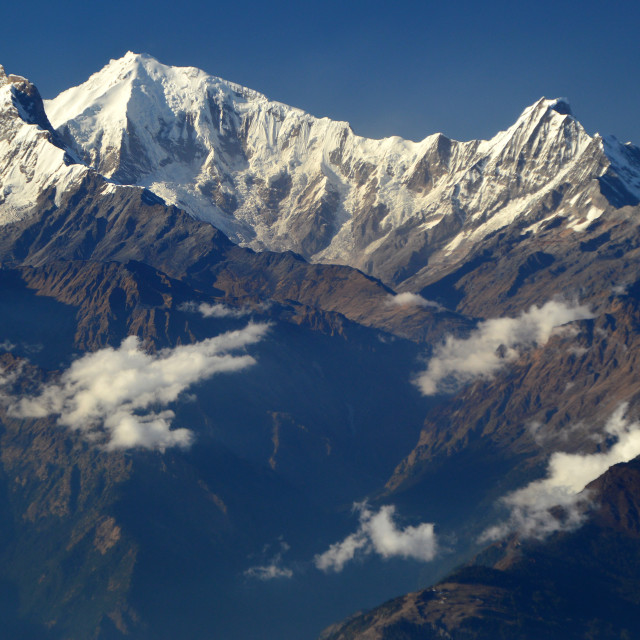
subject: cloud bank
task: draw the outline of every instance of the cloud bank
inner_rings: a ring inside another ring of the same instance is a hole
[[[627,408],[626,402],[615,411],[605,425],[605,434],[616,441],[606,452],[587,454],[554,453],[549,460],[546,477],[503,497],[500,501],[511,510],[507,521],[486,530],[480,538],[481,542],[500,539],[516,531],[523,537],[543,538],[556,531],[576,529],[585,519],[585,507],[590,496],[581,493],[588,484],[603,474],[613,465],[631,460],[640,454],[640,423],[623,419]]]
[[[426,370],[415,378],[415,382],[424,395],[455,391],[461,386],[479,377],[490,377],[508,363],[518,358],[524,350],[545,344],[557,327],[576,320],[592,318],[593,315],[586,306],[572,306],[560,301],[551,301],[540,307],[532,307],[515,318],[500,318],[483,321],[467,338],[461,339],[448,335],[444,344],[436,348]]]
[[[436,310],[441,310],[445,309],[438,303],[427,299],[417,294],[409,292],[405,292],[395,295],[389,295],[386,300],[386,306],[402,306],[409,307],[414,306],[434,308]]]
[[[261,340],[268,329],[268,325],[250,323],[244,329],[228,332],[201,342],[162,350],[154,354],[146,353],[138,337],[132,336],[125,339],[117,349],[109,347],[83,356],[74,362],[60,377],[58,382],[46,385],[36,397],[22,398],[10,407],[11,414],[18,417],[41,417],[58,414],[57,424],[84,432],[91,439],[101,441],[108,450],[138,447],[163,450],[172,446],[188,447],[194,438],[192,432],[185,428],[170,430],[174,415],[173,411],[161,408],[176,400],[181,393],[191,385],[219,373],[238,371],[253,365],[256,360],[247,354],[233,355],[233,353]]]
[[[358,555],[363,556],[375,553],[385,558],[396,557],[409,558],[427,562],[434,558],[438,550],[437,540],[433,524],[427,523],[399,529],[394,522],[395,508],[392,504],[384,506],[374,514],[365,503],[354,504],[354,509],[359,512],[360,525],[357,531],[340,542],[334,544],[325,552],[314,557],[314,561],[317,568],[324,571],[340,572],[344,566]]]

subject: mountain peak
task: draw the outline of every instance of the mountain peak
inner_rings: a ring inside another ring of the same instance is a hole
[[[575,119],[574,115],[570,106],[568,99],[562,97],[550,99],[542,97],[524,110],[516,122],[515,126],[523,122],[529,122],[533,120],[538,121],[545,118],[563,116],[569,116]]]
[[[121,59],[121,60],[134,59],[149,59],[157,61],[154,57],[147,53],[143,52],[137,53],[130,50],[129,49]]]
[[[137,77],[144,73],[146,81],[174,84],[178,83],[185,89],[195,84],[199,86],[205,84],[225,85],[236,91],[244,94],[261,95],[256,92],[208,73],[201,69],[191,66],[166,65],[148,53],[137,53],[129,51],[123,56],[116,59],[111,59],[105,67],[91,77],[97,77],[104,78],[115,72],[119,78],[130,77],[125,75],[132,70]]]
[[[24,77],[5,73],[3,67],[0,71],[0,126],[3,134],[0,146],[0,165],[3,169],[0,203],[0,226],[24,219],[42,206],[40,199],[47,190],[54,186],[54,202],[58,203],[60,194],[69,185],[83,176],[88,171],[86,167],[74,164],[64,145],[48,120],[41,97],[36,87]]]
[[[163,64],[150,54],[142,52],[138,53],[132,51],[129,51],[120,58],[111,59],[105,67],[93,75],[103,76],[112,73],[116,73],[120,76],[132,72],[136,77],[144,73],[148,78],[151,74],[154,76],[163,76],[180,67],[174,67]],[[194,69],[198,73],[204,74],[204,72]],[[190,67],[186,69],[193,69]]]
[[[21,119],[28,124],[34,124],[51,133],[54,133],[52,127],[46,115],[42,99],[36,87],[24,77],[12,74],[6,74],[4,67],[0,66],[0,86],[10,85],[7,90],[10,92],[11,102],[18,111]]]
[[[120,66],[124,66],[147,61],[154,62],[160,64],[158,60],[149,54],[144,52],[137,53],[129,50],[124,55],[119,58],[112,58],[106,66],[108,67],[112,65]]]
[[[546,100],[549,109],[551,109],[555,111],[561,115],[568,115],[573,116],[570,104],[567,98],[562,97],[550,100]]]

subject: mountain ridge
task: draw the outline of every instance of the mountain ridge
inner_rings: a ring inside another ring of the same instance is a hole
[[[640,458],[615,465],[587,486],[585,493],[590,496],[587,520],[579,530],[556,533],[546,540],[527,540],[515,535],[482,551],[469,563],[457,569],[433,586],[392,600],[366,613],[360,613],[341,623],[328,628],[321,636],[321,640],[383,640],[388,638],[478,640],[492,639],[519,640],[596,638],[602,640],[634,637],[639,631],[637,612],[639,603],[637,593],[638,540],[639,484]]]
[[[316,117],[190,67],[168,67],[147,55],[131,54],[113,61],[83,84],[44,104],[61,136],[94,168],[117,181],[144,186],[166,200],[217,226],[237,243],[256,249],[293,250],[312,261],[350,264],[397,287],[426,264],[462,259],[489,233],[522,220],[530,226],[555,216],[568,218],[563,225],[578,232],[600,216],[625,204],[637,205],[640,192],[640,152],[631,145],[621,145],[611,138],[590,137],[571,113],[566,99],[540,100],[528,107],[510,128],[485,141],[458,142],[436,133],[416,143],[396,137],[371,140],[354,135],[347,123]]]
[[[635,147],[587,135],[564,100],[538,100],[508,130],[488,141],[455,142],[437,133],[420,142],[359,139],[345,124],[318,119],[195,70],[165,67],[149,57],[132,54],[110,66],[111,85],[100,71],[90,81],[95,93],[72,89],[63,102],[82,111],[68,127],[52,128],[36,88],[18,75],[0,82],[1,284],[0,505],[3,570],[0,579],[11,624],[48,624],[51,637],[177,637],[187,624],[195,636],[291,637],[291,629],[309,634],[350,611],[438,579],[456,558],[467,559],[478,533],[497,522],[496,500],[541,477],[549,456],[593,456],[637,430],[635,377],[639,308],[637,258],[640,253]],[[75,383],[94,390],[91,364],[100,356],[118,362],[126,348],[137,353],[138,362],[164,368],[171,353],[193,353],[212,340],[245,330],[258,317],[266,337],[243,357],[249,371],[199,382],[159,414],[136,416],[130,403],[119,412],[194,434],[193,448],[163,447],[141,437],[127,451],[96,446],[112,433],[98,418],[75,430],[52,412],[61,393],[73,407]],[[235,212],[249,212],[268,232],[295,239],[302,252],[257,250],[237,245],[213,224],[172,199],[163,177],[219,207],[223,224],[245,223]],[[356,542],[362,555],[338,577],[321,573],[317,558]],[[453,551],[424,566],[415,562],[414,533],[429,531]],[[613,488],[608,523],[628,531],[637,518]],[[371,263],[365,270],[319,261],[330,247]],[[385,521],[392,537],[386,546],[376,537]],[[353,532],[353,503],[360,505],[360,530]],[[434,362],[431,390],[420,384]]]

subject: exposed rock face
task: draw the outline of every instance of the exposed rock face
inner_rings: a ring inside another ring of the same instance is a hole
[[[387,487],[388,492],[411,490],[419,494],[421,483],[429,484],[430,470],[465,452],[478,448],[477,459],[483,459],[482,451],[500,451],[502,455],[520,459],[520,466],[540,464],[554,451],[575,451],[592,452],[597,450],[597,433],[619,405],[636,398],[638,391],[634,372],[640,364],[640,305],[636,292],[611,297],[608,311],[594,320],[585,320],[573,323],[550,339],[546,346],[523,353],[517,362],[492,376],[470,384],[430,413],[415,449],[397,468]]]
[[[85,166],[74,164],[72,158],[53,130],[45,113],[41,98],[36,88],[23,77],[6,74],[0,66],[0,226],[20,220],[30,215],[46,193],[51,200],[55,200],[66,187],[79,182],[89,172]]]
[[[115,181],[143,186],[202,220],[211,222],[236,242],[255,249],[292,250],[315,262],[334,262],[354,266],[395,286],[419,272],[445,270],[475,249],[486,236],[510,225],[534,234],[540,225],[558,221],[561,230],[576,238],[588,223],[623,206],[637,206],[640,196],[640,153],[635,147],[586,133],[563,100],[541,100],[525,110],[515,124],[489,141],[455,142],[438,133],[416,143],[395,137],[375,141],[356,136],[346,123],[319,119],[196,69],[167,67],[149,56],[131,54],[110,63],[81,86],[68,90],[46,105],[55,128],[86,162]]]
[[[626,206],[609,215],[590,222],[579,234],[565,226],[566,219],[558,217],[542,224],[533,232],[516,225],[505,228],[489,236],[461,261],[451,264],[433,265],[422,269],[403,284],[406,288],[461,312],[481,317],[512,316],[534,304],[539,305],[556,296],[588,302],[596,309],[605,309],[610,293],[622,290],[636,281],[637,275],[634,266],[640,254],[637,207]]]

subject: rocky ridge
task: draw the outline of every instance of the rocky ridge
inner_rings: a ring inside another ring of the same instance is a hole
[[[587,487],[591,502],[587,523],[577,531],[559,533],[543,541],[522,540],[517,536],[488,548],[467,565],[450,574],[433,587],[401,597],[326,630],[321,640],[381,640],[389,638],[477,640],[496,638],[519,640],[596,638],[603,640],[634,637],[640,630],[638,623],[638,533],[640,463],[637,458],[627,463],[616,465]]]
[[[633,145],[587,134],[564,100],[541,99],[523,112],[514,125],[487,141],[458,142],[436,133],[417,143],[395,137],[372,141],[355,135],[347,123],[320,119],[197,69],[165,66],[148,55],[129,53],[92,76],[86,83],[68,90],[46,103],[47,112],[62,137],[86,163],[118,183],[146,186],[161,198],[218,227],[236,243],[259,250],[293,250],[311,261],[350,264],[396,287],[420,272],[446,269],[470,254],[490,234],[513,225],[531,234],[554,221],[578,239],[589,223],[624,206],[637,206],[640,196],[640,152]]]
[[[53,130],[36,89],[22,77],[2,76],[3,232],[0,242],[2,397],[0,427],[1,607],[14,635],[63,638],[177,637],[186,619],[194,638],[216,631],[264,638],[269,603],[283,613],[269,633],[275,638],[320,628],[322,593],[338,591],[348,603],[367,601],[359,592],[365,584],[373,602],[406,589],[413,563],[394,568],[352,567],[332,583],[310,566],[310,559],[346,532],[349,504],[369,497],[372,510],[391,501],[414,523],[432,519],[440,531],[460,536],[459,557],[467,557],[479,530],[490,523],[496,498],[540,475],[553,452],[592,454],[608,444],[601,425],[621,402],[637,415],[635,380],[638,326],[636,148],[586,135],[564,101],[540,101],[493,141],[458,143],[436,135],[420,143],[362,140],[344,124],[317,119],[196,70],[165,67],[147,56],[129,55],[58,98],[77,118]],[[269,339],[254,348],[259,365],[236,380],[206,381],[172,405],[177,427],[193,429],[198,443],[190,450],[108,452],[48,417],[20,419],[7,408],[7,396],[28,395],[87,353],[116,348],[126,336],[138,336],[147,355],[199,343],[253,320],[270,324]],[[471,336],[479,318],[518,315],[557,293],[589,305],[576,321],[512,357],[509,344],[496,348],[505,366],[450,395],[422,398],[411,378],[447,336]],[[508,584],[493,592],[475,573],[460,592],[467,607],[474,593],[488,606],[472,607],[476,619],[486,608],[510,615],[515,611]],[[268,585],[247,587],[247,565],[262,562],[275,544],[277,563],[260,568],[293,578],[283,600]],[[373,257],[363,268],[448,307],[414,297],[395,298],[390,286],[349,266],[325,264],[343,251],[350,261]],[[626,495],[612,499],[606,526],[633,530],[634,507]],[[303,254],[266,251],[259,233],[274,240],[294,239]],[[467,614],[455,606],[440,633]],[[509,551],[492,570],[507,569],[515,556]],[[215,224],[231,235],[261,251],[235,245]],[[415,205],[432,209],[421,219]],[[295,561],[279,565],[286,550]],[[203,201],[209,213],[195,212]]]

